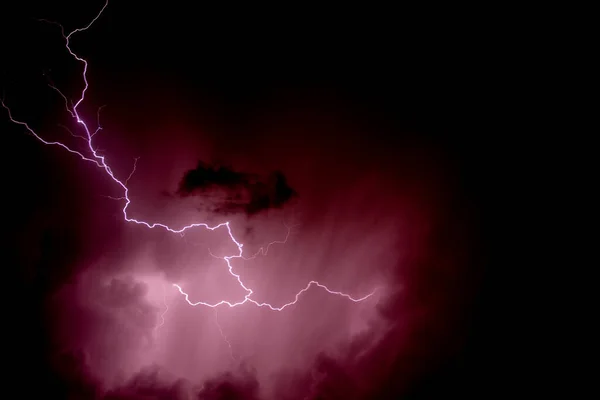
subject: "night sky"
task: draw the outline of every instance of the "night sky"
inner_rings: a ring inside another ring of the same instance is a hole
[[[258,301],[282,306],[313,280],[358,298],[378,288],[372,298],[356,303],[312,286],[294,305],[279,312],[246,304],[233,308],[191,307],[171,284],[180,284],[195,302],[241,301],[245,294],[218,256],[237,252],[225,232],[197,229],[182,236],[124,222],[120,190],[104,171],[56,147],[46,146],[11,122],[5,109],[1,112],[5,260],[4,329],[9,344],[3,359],[9,371],[6,385],[26,398],[119,399],[380,399],[488,398],[505,390],[513,380],[502,365],[507,355],[497,239],[503,235],[491,227],[502,217],[497,211],[507,136],[502,104],[508,81],[494,35],[483,35],[484,22],[468,26],[445,19],[443,9],[417,19],[414,11],[291,5],[274,9],[179,2],[134,5],[113,1],[89,30],[73,37],[72,49],[89,62],[89,89],[78,111],[95,130],[99,110],[101,128],[94,142],[119,179],[126,180],[137,157],[136,170],[129,181],[130,217],[180,227],[196,221],[214,225],[227,221],[250,256],[271,242],[281,240],[253,260],[231,262]],[[68,33],[91,22],[104,2],[24,2],[2,13],[3,60],[0,69],[4,100],[16,119],[26,122],[47,140],[60,140],[82,150],[84,142],[68,133],[84,134],[65,110],[65,102],[48,84],[76,101],[82,89],[82,66],[67,53],[58,26],[35,20],[39,18],[60,22]]]

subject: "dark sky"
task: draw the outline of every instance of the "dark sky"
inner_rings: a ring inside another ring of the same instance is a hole
[[[263,209],[284,210],[299,206],[307,230],[299,235],[305,249],[329,227],[342,226],[344,240],[363,244],[380,233],[353,238],[351,222],[368,225],[372,219],[404,221],[395,248],[409,242],[410,256],[384,270],[390,287],[404,287],[378,303],[376,313],[390,326],[362,362],[348,367],[350,350],[338,357],[314,350],[315,358],[302,363],[295,379],[269,378],[269,386],[306,387],[304,371],[324,373],[308,398],[348,398],[349,374],[365,375],[366,398],[430,399],[443,397],[480,398],[509,389],[516,379],[507,368],[509,349],[501,279],[506,275],[497,241],[506,235],[493,227],[504,217],[498,206],[506,199],[506,175],[511,168],[507,142],[516,138],[509,129],[512,63],[502,45],[502,33],[489,28],[488,20],[468,23],[447,14],[462,11],[357,8],[298,5],[263,9],[172,1],[155,5],[112,2],[91,30],[73,39],[73,48],[90,61],[88,102],[80,108],[92,122],[101,105],[101,147],[118,173],[126,176],[139,155],[139,174],[130,182],[136,216],[179,223],[184,219],[207,210],[192,202],[181,216],[174,202],[184,200],[179,191],[192,169],[213,165],[240,172],[222,196],[238,190],[251,197],[210,218],[239,213],[252,246],[271,240],[262,238]],[[63,347],[75,341],[84,349],[98,343],[103,327],[87,303],[65,300],[64,288],[101,264],[126,260],[141,251],[140,241],[151,242],[152,258],[169,281],[185,278],[184,270],[164,267],[184,252],[163,237],[124,228],[117,208],[101,196],[120,196],[106,177],[62,151],[45,147],[12,124],[4,112],[0,115],[5,193],[6,297],[8,387],[34,397],[91,398],[87,393],[99,390],[106,369],[90,367]],[[18,117],[55,139],[69,134],[57,125],[70,123],[60,98],[47,87],[48,78],[70,98],[81,90],[81,67],[65,53],[58,27],[36,21],[36,17],[61,22],[67,31],[88,24],[103,2],[23,2],[2,14],[3,61],[0,70],[5,101]],[[204,384],[201,398],[225,398],[228,391],[259,399],[256,387],[265,385],[258,365],[270,364],[257,351],[258,376],[217,371]],[[280,200],[270,188],[277,185],[279,173],[296,195]],[[172,391],[177,375],[164,390],[154,386],[153,398],[176,398]],[[128,394],[137,383],[128,380],[128,387],[114,390],[113,398],[142,398]],[[316,240],[320,246],[335,248],[338,232],[332,227],[330,237]],[[273,256],[290,263],[304,252],[292,249],[290,255]],[[362,271],[346,287],[374,278]],[[338,333],[322,334],[331,345],[342,341]],[[277,296],[277,278],[262,290]],[[309,302],[298,318],[314,315]],[[310,261],[313,273],[323,270],[322,263]],[[351,337],[348,346],[360,346],[360,337]],[[362,260],[369,270],[378,257]],[[279,327],[276,317],[268,317],[268,326]],[[333,268],[322,276],[335,277],[340,270]],[[283,322],[295,327],[292,313]],[[195,186],[214,187],[203,180]],[[239,348],[252,347],[240,339]],[[257,197],[263,206],[252,206]]]

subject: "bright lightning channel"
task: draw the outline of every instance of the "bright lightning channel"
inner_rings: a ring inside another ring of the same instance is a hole
[[[6,105],[3,98],[0,103],[7,111],[9,119],[14,123],[22,126],[39,141],[46,145],[58,146],[88,162],[93,163],[107,174],[122,191],[122,196],[110,198],[126,202],[122,209],[124,221],[143,226],[150,229],[160,228],[173,233],[181,234],[194,228],[202,228],[213,231],[219,229],[226,230],[231,240],[236,246],[238,250],[237,254],[220,257],[226,264],[230,275],[236,279],[239,285],[247,292],[242,301],[232,302],[224,300],[214,303],[209,303],[201,301],[193,302],[179,284],[172,284],[184,297],[187,303],[192,306],[202,305],[213,308],[223,305],[234,307],[249,303],[275,311],[280,311],[295,304],[301,295],[306,292],[313,286],[320,288],[331,294],[343,297],[354,302],[360,302],[374,295],[377,289],[362,297],[355,298],[348,294],[332,290],[317,281],[312,280],[301,290],[296,294],[294,300],[280,306],[275,306],[265,302],[259,302],[251,298],[253,291],[244,284],[239,274],[235,273],[230,261],[237,258],[248,259],[256,257],[259,253],[266,254],[270,245],[276,243],[285,243],[289,234],[289,229],[285,240],[272,242],[267,246],[265,251],[261,248],[254,256],[247,258],[243,256],[243,244],[234,237],[229,221],[213,226],[203,223],[194,223],[178,228],[173,228],[161,223],[151,223],[133,218],[128,215],[128,209],[131,203],[129,196],[128,181],[135,172],[137,164],[137,158],[130,175],[123,181],[117,178],[106,159],[94,145],[94,137],[102,128],[99,123],[97,128],[93,132],[79,114],[78,109],[85,99],[85,95],[89,85],[87,78],[88,62],[73,51],[70,46],[70,40],[74,34],[85,31],[90,28],[101,15],[108,5],[107,1],[93,20],[84,27],[76,29],[66,36],[63,26],[55,22],[42,20],[59,26],[64,39],[66,49],[73,58],[83,64],[83,71],[82,75],[84,86],[79,99],[70,106],[66,96],[54,85],[50,82],[49,87],[56,91],[65,102],[66,110],[84,130],[85,136],[75,134],[69,131],[71,135],[84,140],[87,144],[90,155],[86,155],[82,152],[73,149],[60,141],[47,141],[32,129],[27,123],[14,118],[10,108]],[[161,317],[164,325],[164,312]]]

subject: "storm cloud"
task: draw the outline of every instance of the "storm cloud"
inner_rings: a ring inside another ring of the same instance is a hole
[[[197,167],[186,172],[179,185],[177,194],[183,197],[194,195],[202,196],[205,209],[220,214],[244,213],[248,215],[254,215],[267,210],[281,208],[291,200],[297,196],[296,191],[287,183],[287,179],[281,171],[275,171],[265,177],[254,174],[239,172],[230,167],[222,165],[211,165],[199,160]]]
[[[348,88],[272,83],[273,70],[260,77],[238,58],[226,62],[236,73],[181,57],[199,48],[196,15],[183,24],[181,7],[161,7],[153,17],[140,16],[154,8],[129,8],[123,2],[111,3],[93,27],[72,42],[74,51],[89,58],[89,88],[79,110],[93,132],[97,125],[97,105],[109,104],[93,143],[110,168],[103,169],[23,133],[23,126],[2,120],[7,145],[24,166],[17,175],[14,162],[6,158],[7,186],[15,195],[7,195],[8,269],[17,271],[3,303],[16,356],[10,358],[11,372],[43,394],[19,396],[85,399],[201,399],[294,400],[407,398],[426,376],[448,360],[463,339],[474,275],[469,269],[479,261],[471,259],[473,201],[455,158],[435,129],[406,111],[414,99],[385,80],[375,84],[393,93],[393,101],[379,108],[375,93],[353,89],[360,76],[381,77],[381,71],[351,73]],[[65,49],[56,25],[43,25],[29,42],[24,24],[6,37],[18,37],[30,58],[19,52],[7,57],[18,82],[29,85],[23,93],[16,83],[8,88],[11,108],[47,141],[63,140],[90,157],[82,127],[64,110],[65,100],[31,77],[41,64],[51,64],[55,80],[68,100],[78,101],[82,65]],[[93,4],[71,8],[74,27],[98,11]],[[160,55],[159,43],[189,47]],[[427,121],[446,121],[440,113],[426,106]],[[54,127],[68,119],[76,137]],[[332,70],[337,78],[354,63],[344,63]],[[172,27],[165,14],[176,9]],[[222,54],[201,59],[223,62]],[[393,71],[393,78],[413,75]],[[55,17],[37,9],[36,16]],[[407,98],[398,105],[399,93]],[[146,50],[140,36],[150,44]]]

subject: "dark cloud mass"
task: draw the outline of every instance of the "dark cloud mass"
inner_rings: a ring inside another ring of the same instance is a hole
[[[199,160],[197,167],[186,172],[179,185],[177,193],[182,196],[200,195],[203,199],[203,208],[208,209],[213,212],[223,214],[237,213],[241,212],[252,215],[271,209],[280,209],[298,194],[289,186],[286,178],[281,171],[275,171],[265,178],[258,175],[234,171],[231,167],[220,165],[211,165]]]

